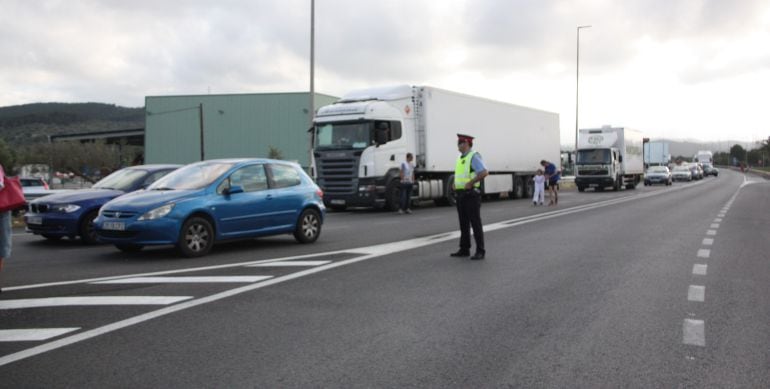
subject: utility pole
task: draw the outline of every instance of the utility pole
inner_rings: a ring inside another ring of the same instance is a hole
[[[593,27],[590,25],[585,25],[581,26],[577,26],[577,39],[576,62],[576,107],[575,130],[575,159],[577,155],[578,145],[578,124],[579,108],[578,110],[579,102],[579,44],[580,30],[584,28],[588,28]]]

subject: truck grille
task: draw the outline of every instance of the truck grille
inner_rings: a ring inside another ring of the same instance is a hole
[[[578,173],[579,175],[584,176],[604,176],[608,175],[608,171],[609,170],[600,168],[592,169],[585,169],[579,168]]]
[[[321,158],[316,159],[318,171],[319,185],[325,194],[351,194],[355,193],[357,180],[358,158],[354,157],[338,158]]]

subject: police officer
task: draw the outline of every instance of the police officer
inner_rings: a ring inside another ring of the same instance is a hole
[[[480,154],[471,150],[473,145],[473,136],[458,134],[458,149],[461,153],[457,160],[455,169],[454,184],[457,200],[456,202],[461,232],[460,243],[460,250],[449,255],[453,257],[470,257],[470,230],[472,226],[476,247],[476,251],[471,260],[482,260],[485,256],[485,250],[482,224],[480,215],[481,197],[480,185],[482,180],[489,174]]]

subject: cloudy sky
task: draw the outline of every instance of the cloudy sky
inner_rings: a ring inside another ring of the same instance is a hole
[[[756,141],[770,136],[770,1],[759,0],[316,0],[316,92],[339,96],[355,88],[401,84],[428,85],[551,111],[560,114],[563,145],[574,142],[575,114],[576,26],[592,25],[580,32],[580,128],[608,125],[636,127],[650,136],[709,141],[735,140]],[[248,93],[309,90],[310,0],[128,0],[0,0],[0,107],[36,102],[103,102],[135,107],[143,106],[146,95]]]

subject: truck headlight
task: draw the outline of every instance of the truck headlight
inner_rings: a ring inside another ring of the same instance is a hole
[[[152,220],[164,217],[169,213],[170,213],[173,208],[175,204],[171,203],[154,209],[142,215],[138,220]]]
[[[76,211],[80,209],[81,207],[77,205],[73,204],[61,204],[59,205],[52,205],[51,208],[52,211],[56,212],[71,213]]]

